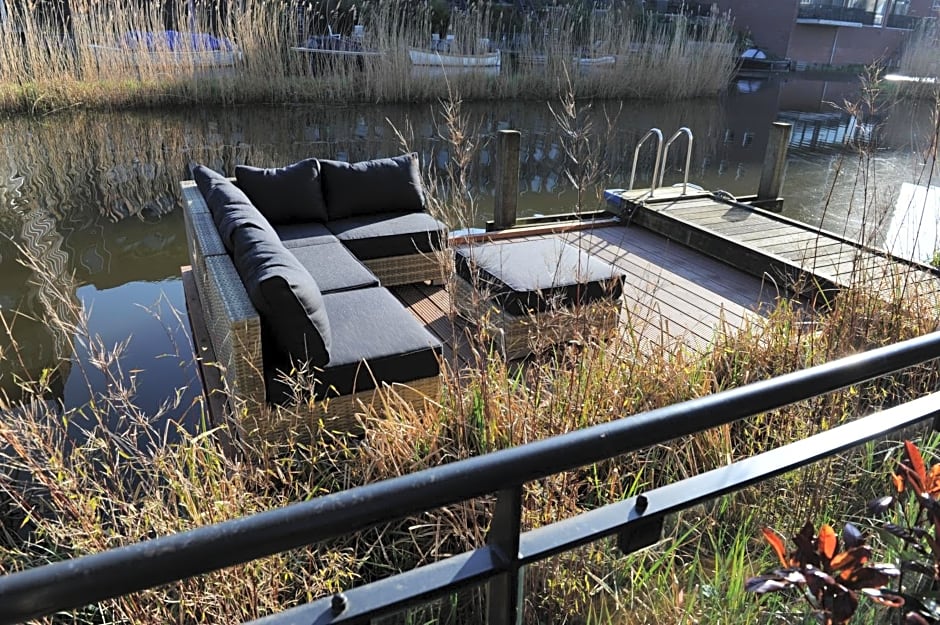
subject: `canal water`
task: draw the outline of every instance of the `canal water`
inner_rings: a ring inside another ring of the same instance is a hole
[[[127,385],[142,413],[194,424],[200,418],[199,379],[194,365],[179,270],[188,261],[178,187],[192,163],[203,163],[231,175],[236,164],[271,166],[314,156],[354,161],[402,152],[415,149],[430,172],[439,175],[453,158],[439,104],[320,107],[304,106],[112,113],[63,113],[39,119],[16,119],[0,122],[0,310],[11,331],[1,332],[0,390],[15,399],[24,380],[46,379],[49,395],[70,407],[82,406],[103,388]],[[857,98],[858,84],[853,80],[783,79],[738,79],[721,98],[668,103],[602,102],[581,105],[568,126],[586,131],[586,145],[560,127],[561,106],[535,102],[507,102],[465,105],[461,111],[475,144],[468,183],[477,210],[463,226],[480,226],[491,212],[496,130],[510,128],[522,131],[520,213],[530,215],[600,209],[599,189],[628,185],[636,142],[649,128],[658,127],[667,137],[684,125],[694,133],[689,181],[738,196],[756,192],[771,122],[781,120],[793,123],[783,210],[788,216],[923,259],[934,254],[938,189],[924,173],[934,126],[931,108],[924,103],[897,101],[864,115],[842,105]],[[82,310],[98,343],[74,340],[82,333],[49,321],[55,315],[68,319],[70,310]],[[671,149],[665,172],[665,185],[682,182],[686,146],[682,139]],[[649,186],[653,165],[652,148],[643,149],[638,160],[636,186]],[[123,355],[102,373],[86,365],[91,357],[118,346]],[[579,195],[570,179],[590,179],[590,161],[599,164],[596,186]],[[908,225],[914,221],[925,235],[919,241]],[[581,155],[576,166],[567,155],[573,151]]]

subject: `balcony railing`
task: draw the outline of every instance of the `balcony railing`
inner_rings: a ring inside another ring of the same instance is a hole
[[[826,5],[806,4],[801,4],[798,13],[798,19],[805,19],[822,20],[840,22],[859,23],[865,25],[874,25],[875,21],[875,13],[861,9]]]
[[[917,27],[921,20],[921,18],[907,15],[888,15],[886,26],[893,28],[896,28],[912,30]]]
[[[914,366],[936,367],[940,351],[940,331],[924,336],[738,388],[554,437],[313,499],[290,506],[0,577],[0,624],[15,623],[44,616],[345,535],[450,504],[495,493],[495,507],[486,541],[475,549],[271,615],[254,623],[267,625],[365,623],[473,586],[486,587],[488,625],[510,625],[522,621],[522,577],[527,565],[606,537],[617,536],[620,550],[629,553],[660,540],[665,516],[842,452],[926,420],[940,426],[940,393],[928,394],[784,446],[523,533],[521,528],[524,484],[689,435]]]

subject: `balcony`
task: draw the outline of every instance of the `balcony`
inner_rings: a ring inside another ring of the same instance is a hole
[[[830,23],[860,25],[875,25],[875,12],[860,9],[838,6],[815,4],[801,4],[798,13],[798,22],[809,23]]]
[[[915,29],[920,22],[922,18],[914,16],[893,14],[893,15],[888,16],[886,25],[891,28],[896,28],[912,30]]]

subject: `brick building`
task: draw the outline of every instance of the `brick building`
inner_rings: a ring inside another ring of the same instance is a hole
[[[717,7],[733,16],[736,30],[749,34],[755,45],[780,58],[789,58],[799,67],[858,65],[881,60],[890,65],[896,60],[904,42],[918,23],[926,19],[936,19],[940,13],[940,0],[716,0]]]

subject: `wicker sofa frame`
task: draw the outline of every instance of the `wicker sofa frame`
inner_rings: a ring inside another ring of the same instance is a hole
[[[382,406],[390,398],[380,397],[380,393],[389,393],[411,404],[437,395],[440,388],[440,376],[414,380],[407,384],[379,385],[374,389],[286,407],[274,406],[266,402],[260,318],[223,244],[204,199],[193,181],[181,181],[188,252],[197,291],[222,381],[224,392],[238,435],[249,440],[276,440],[303,421],[307,428],[356,433],[360,428],[359,415],[368,413],[370,407]],[[363,263],[387,286],[440,279],[440,266],[433,255],[415,254],[408,257],[395,257]]]

